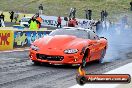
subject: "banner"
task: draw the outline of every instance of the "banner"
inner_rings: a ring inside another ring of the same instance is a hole
[[[11,30],[0,30],[0,50],[6,50],[13,49],[13,31]]]
[[[57,21],[58,17],[54,16],[51,16],[41,15],[41,17],[43,20],[42,24],[40,25],[44,26],[57,27]],[[61,17],[62,21],[62,27],[65,26],[66,26],[66,20],[65,22],[64,17]]]
[[[25,47],[29,47],[31,44],[33,42],[37,39],[41,38],[49,34],[51,31],[14,31],[14,48],[20,48]]]
[[[78,27],[86,28],[90,28],[89,29],[93,26],[92,24],[96,21],[92,20],[82,19],[77,19],[78,23]]]
[[[56,16],[51,16],[41,15],[41,17],[43,20],[43,21],[41,25],[44,26],[57,27],[57,21],[58,17]],[[76,18],[76,19],[78,23],[78,27],[86,28],[90,28],[91,27],[93,22],[94,22],[94,20],[80,19]],[[64,19],[64,17],[61,17],[62,21],[62,25],[61,23],[62,27],[63,27],[67,25],[67,23]]]

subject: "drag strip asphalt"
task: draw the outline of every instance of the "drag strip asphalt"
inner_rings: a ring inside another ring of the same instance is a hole
[[[34,66],[32,62],[28,59],[28,51],[18,51],[20,52],[14,51],[14,52],[7,53],[9,52],[4,53],[0,53],[0,88],[66,88],[75,85],[76,83],[75,77],[77,72],[78,67],[64,66],[44,65],[44,64],[41,66]],[[96,62],[88,63],[87,67],[85,68],[88,74],[89,73],[95,73],[93,74],[99,73],[103,73],[111,70],[126,64],[132,62],[132,52],[130,51],[125,54],[125,60],[121,58],[112,62],[100,64]]]

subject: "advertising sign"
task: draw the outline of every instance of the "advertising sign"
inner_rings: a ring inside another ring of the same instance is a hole
[[[51,31],[15,31],[14,34],[14,48],[20,48],[25,47],[29,47],[31,44],[33,42],[37,39],[41,38],[49,34]]]
[[[11,30],[0,30],[0,50],[6,50],[13,49],[13,31]]]

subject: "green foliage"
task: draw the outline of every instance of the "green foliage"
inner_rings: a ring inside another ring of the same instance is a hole
[[[1,0],[0,6],[0,10],[7,11],[12,11],[10,10],[17,11],[28,13],[34,13],[38,12],[38,8],[39,4],[41,4],[42,3],[44,7],[44,14],[46,15],[67,16],[68,16],[69,12],[69,9],[72,7],[76,7],[77,9],[77,17],[80,18],[84,18],[85,16],[85,12],[83,11],[87,8],[91,9],[93,11],[93,15],[92,17],[96,19],[98,19],[100,18],[100,14],[101,10],[105,10],[105,9],[107,10],[109,14],[109,18],[116,19],[114,16],[117,16],[117,14],[123,14],[121,13],[131,12],[129,11],[130,5],[131,4],[129,4],[131,0]]]

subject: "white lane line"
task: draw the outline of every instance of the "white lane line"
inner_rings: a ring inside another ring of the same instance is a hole
[[[13,52],[26,51],[30,49],[17,49],[19,50],[15,49],[17,50],[12,50],[4,51],[0,51],[0,53],[8,53]]]
[[[68,88],[115,88],[119,86],[120,85],[122,84],[86,84],[83,86],[81,86],[77,84],[71,87]],[[132,68],[131,70],[132,66],[132,63],[129,63],[129,64],[122,66],[116,69],[110,71],[106,73],[103,74],[130,74],[132,78]],[[126,85],[131,85],[129,84],[123,84]],[[131,83],[132,83],[132,82],[131,81]],[[125,88],[125,87],[124,86],[124,88]]]

